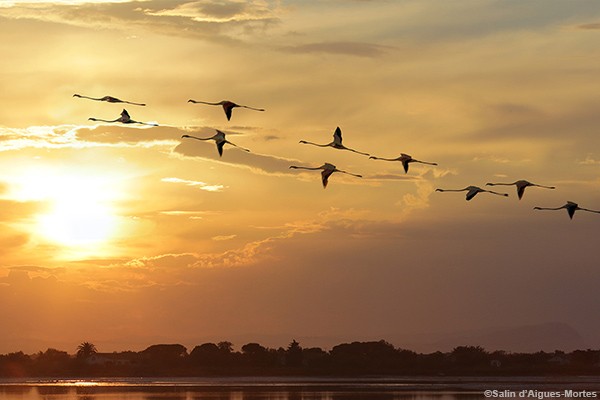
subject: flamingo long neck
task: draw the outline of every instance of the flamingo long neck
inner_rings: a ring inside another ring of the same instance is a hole
[[[322,168],[318,167],[308,167],[298,166],[294,168],[300,169],[311,170],[318,170]]]
[[[112,120],[108,120],[96,118],[90,118],[90,120],[95,121],[101,122],[105,122],[109,123],[118,122],[119,120],[120,119]]]
[[[442,192],[461,192],[465,191],[470,190],[469,188],[465,188],[463,189],[441,189]]]
[[[212,105],[221,105],[221,103],[208,102],[204,101],[200,101],[192,100],[193,103],[198,103]]]
[[[189,135],[185,136],[185,137],[194,139],[199,140],[205,141],[207,140],[214,139],[212,138],[200,138],[195,136]]]
[[[95,98],[88,96],[82,95],[78,95],[78,97],[94,100],[98,101],[102,101],[102,98]]]
[[[378,160],[393,161],[398,161],[398,158],[394,159],[385,158],[373,156],[369,157],[372,159]]]
[[[324,144],[320,144],[312,142],[306,141],[302,141],[302,143],[307,144],[308,144],[320,147],[327,147],[332,145],[332,143]]]

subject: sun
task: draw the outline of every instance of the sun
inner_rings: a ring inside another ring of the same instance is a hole
[[[30,231],[38,241],[46,242],[63,248],[65,254],[89,255],[94,254],[105,256],[111,240],[116,238],[120,218],[117,212],[116,204],[123,195],[118,181],[108,175],[95,174],[88,171],[56,171],[48,170],[42,171],[36,170],[23,174],[15,184],[14,196],[20,200],[39,201],[44,205],[43,209],[34,217]]]
[[[84,193],[76,191],[69,191],[63,198],[55,199],[48,213],[39,215],[37,222],[40,233],[46,238],[51,241],[64,246],[73,247],[100,244],[107,241],[114,234],[115,222],[115,216],[108,204],[104,204],[93,197],[93,193]]]

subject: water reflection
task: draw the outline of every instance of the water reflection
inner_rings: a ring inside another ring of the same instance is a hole
[[[481,394],[477,392],[464,393],[443,391],[427,392],[419,391],[415,392],[376,390],[329,390],[325,391],[317,390],[296,389],[280,390],[259,390],[246,388],[242,390],[226,389],[219,389],[168,387],[97,387],[49,386],[12,386],[8,387],[0,387],[0,400],[472,400],[481,398]]]
[[[509,390],[515,392],[522,389],[534,389],[545,391],[570,389],[591,391],[600,395],[600,377],[485,377],[422,377],[336,378],[318,377],[304,378],[300,377],[264,378],[246,377],[224,378],[103,378],[91,380],[63,379],[20,380],[0,379],[0,400],[468,400],[481,399],[485,389]]]

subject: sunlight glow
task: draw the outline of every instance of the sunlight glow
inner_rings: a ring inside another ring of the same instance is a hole
[[[31,170],[14,182],[12,197],[22,201],[40,201],[47,204],[47,209],[36,216],[32,229],[35,235],[46,241],[74,250],[83,250],[87,247],[93,247],[94,251],[99,251],[99,247],[110,240],[116,233],[118,218],[115,208],[115,202],[120,197],[118,187],[109,176],[97,176],[90,174],[86,174],[82,171],[74,172],[44,171],[43,173]]]
[[[3,8],[13,7],[19,5],[77,5],[89,3],[121,3],[130,2],[133,0],[5,0],[0,3],[0,8],[5,7]]]
[[[75,196],[77,197],[59,200],[48,213],[39,216],[38,223],[40,231],[45,237],[59,244],[67,246],[78,246],[98,243],[106,241],[111,235],[113,231],[115,223],[115,219],[109,207],[105,205],[84,196]]]

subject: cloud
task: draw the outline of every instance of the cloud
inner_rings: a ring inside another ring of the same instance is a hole
[[[204,182],[198,181],[189,180],[173,177],[168,177],[160,180],[163,182],[175,183],[179,184],[183,184],[187,186],[198,187],[199,189],[211,192],[218,192],[223,190],[224,186],[222,185],[210,185]]]
[[[19,5],[77,5],[93,3],[115,3],[136,2],[151,1],[149,0],[51,0],[5,0],[0,4],[0,8],[5,7],[5,8],[12,7]]]
[[[600,30],[600,23],[588,23],[586,24],[582,24],[577,26],[578,29],[587,30]]]
[[[0,222],[16,222],[28,219],[37,212],[46,208],[46,203],[35,201],[17,201],[0,199]]]
[[[361,42],[343,41],[341,42],[318,42],[292,46],[282,47],[281,50],[288,52],[300,54],[306,54],[319,53],[352,56],[372,58],[380,57],[394,49],[393,47]]]
[[[237,235],[233,234],[231,235],[221,235],[212,237],[211,239],[215,241],[225,241],[233,239],[237,237]]]
[[[171,210],[169,211],[161,211],[160,214],[170,216],[183,216],[187,217],[191,219],[201,219],[206,215],[213,215],[217,213],[213,211],[200,211],[178,210]]]
[[[35,148],[59,148],[71,146],[75,141],[75,133],[78,126],[70,125],[63,126],[33,126],[26,128],[16,128],[0,127],[0,151],[4,151],[17,150],[30,147]]]
[[[219,1],[208,0],[196,1],[168,0],[143,1],[98,2],[82,1],[65,2],[60,4],[45,2],[34,3],[16,2],[9,7],[0,7],[0,16],[18,19],[32,19],[80,27],[81,28],[115,30],[131,32],[147,31],[173,36],[193,37],[226,43],[241,43],[240,34],[247,35],[258,30],[262,31],[278,22],[278,2],[241,2],[229,0]]]
[[[422,178],[418,177],[420,176],[408,175],[386,174],[375,174],[367,177],[368,179],[375,180],[379,180],[386,181],[390,180],[407,181],[416,181]]]
[[[344,231],[349,234],[372,237],[376,232],[379,222],[369,220],[369,212],[364,210],[342,209],[332,207],[321,212],[314,218],[294,221],[281,226],[271,227],[268,231],[276,231],[267,237],[232,246],[229,250],[218,252],[194,252],[168,253],[134,258],[127,260],[107,260],[103,266],[108,268],[89,269],[85,268],[80,271],[86,275],[85,285],[104,291],[124,291],[137,290],[153,286],[170,287],[182,284],[198,284],[197,277],[206,269],[240,268],[272,263],[284,255],[273,252],[274,248],[280,247],[281,243],[302,237],[308,239],[312,236],[331,230]],[[214,242],[222,242],[231,241],[239,237],[238,233],[228,235],[216,235],[209,238]],[[177,216],[197,215],[192,212],[165,212],[165,214]],[[74,279],[72,275],[61,277],[65,279]],[[30,272],[39,272],[38,270],[25,269]],[[46,272],[52,269],[40,270]]]
[[[191,270],[204,269],[244,267],[254,265],[260,260],[269,257],[269,244],[276,238],[270,238],[245,244],[241,247],[220,253],[182,253],[164,254],[148,257],[141,257],[128,261],[125,266],[112,266],[116,269],[134,268],[128,271],[137,277],[135,281],[131,281],[129,287],[134,289],[135,282],[143,286],[154,285],[169,286],[187,281]],[[228,238],[220,240],[234,239]]]
[[[229,145],[225,145],[222,157],[219,157],[214,140],[209,141],[185,140],[172,150],[176,153],[186,157],[197,157],[249,168],[252,172],[267,174],[289,174],[289,166],[293,163],[297,163],[298,160],[254,153],[252,148],[250,152],[246,152]],[[235,140],[235,144],[239,146],[246,147],[242,140]],[[207,134],[202,132],[203,137],[211,137],[214,133],[214,129]],[[225,131],[226,135],[235,134],[235,132]],[[204,128],[199,131],[204,132],[209,128]]]
[[[600,160],[595,159],[591,154],[588,154],[585,159],[578,162],[581,165],[600,165]]]
[[[178,136],[181,131],[177,129],[165,127],[151,128],[146,127],[107,125],[60,125],[58,126],[34,126],[26,128],[16,128],[0,127],[0,151],[11,151],[32,148],[58,149],[63,148],[108,147],[137,147],[172,146],[178,143]],[[150,129],[159,129],[153,132],[147,131]]]
[[[531,106],[511,104],[503,104],[494,106],[484,105],[477,111],[481,111],[480,117],[484,120],[484,126],[464,134],[464,138],[473,139],[484,141],[491,140],[503,141],[516,139],[521,140],[533,140],[542,139],[548,143],[557,140],[570,143],[575,143],[580,140],[584,140],[588,142],[595,137],[596,128],[600,122],[600,117],[596,111],[598,106],[597,101],[589,101],[563,108],[558,112],[546,112]]]
[[[16,201],[4,199],[0,199],[0,243],[3,243],[0,247],[0,255],[5,257],[4,261],[8,260],[10,255],[15,254],[19,254],[24,251],[30,240],[30,235],[22,231],[22,225],[28,223],[36,214],[45,209],[47,205],[45,203],[36,201]]]
[[[218,22],[261,21],[265,23],[273,22],[277,20],[273,7],[262,1],[245,1],[223,0],[219,1],[209,0],[199,0],[184,3],[178,5],[173,8],[156,11],[146,11],[147,15],[160,16],[171,16],[188,18],[195,21]]]

